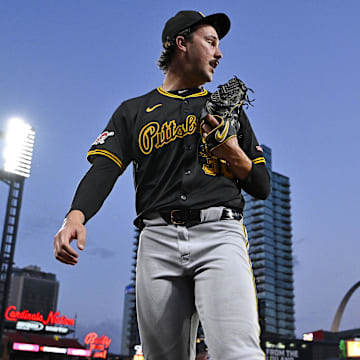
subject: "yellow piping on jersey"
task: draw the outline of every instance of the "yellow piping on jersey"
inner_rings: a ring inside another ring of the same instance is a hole
[[[173,94],[166,91],[161,87],[161,86],[157,88],[157,91],[161,94],[169,97],[181,99],[184,99],[192,97],[197,97],[204,96],[208,94],[208,91],[204,89],[202,89],[202,91],[198,93],[186,96],[185,97]]]
[[[249,244],[247,231],[244,223],[242,223],[243,230],[244,236],[246,240],[246,244],[245,244],[248,251],[249,247]]]
[[[259,157],[254,159],[251,161],[255,164],[263,163],[265,164],[266,162],[264,157]]]
[[[116,156],[110,152],[106,150],[98,149],[95,150],[92,150],[87,153],[87,157],[94,155],[100,155],[105,156],[109,158],[113,161],[120,167],[121,171],[125,171],[125,167],[121,160]]]

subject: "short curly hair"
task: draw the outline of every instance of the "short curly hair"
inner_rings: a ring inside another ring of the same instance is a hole
[[[159,68],[165,73],[166,73],[173,58],[176,52],[176,41],[175,41],[177,36],[183,36],[185,40],[187,40],[192,41],[193,35],[195,29],[193,28],[186,28],[178,33],[175,37],[175,38],[170,41],[165,42],[163,45],[163,49],[159,59],[157,63]]]

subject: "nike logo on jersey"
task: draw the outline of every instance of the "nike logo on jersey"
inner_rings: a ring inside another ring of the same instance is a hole
[[[152,107],[148,107],[146,108],[146,112],[149,112],[147,113],[151,112],[157,108],[162,106],[164,104],[158,103],[160,104],[157,104]]]
[[[227,121],[225,126],[222,132],[220,132],[220,129],[217,130],[215,134],[215,138],[219,143],[223,142],[226,137],[227,134],[229,129],[229,121]]]

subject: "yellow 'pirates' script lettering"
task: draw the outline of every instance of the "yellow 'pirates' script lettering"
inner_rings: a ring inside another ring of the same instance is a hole
[[[150,122],[142,128],[139,134],[138,142],[141,152],[147,155],[151,153],[154,148],[158,149],[171,142],[179,138],[182,138],[195,132],[197,128],[197,119],[195,115],[188,115],[184,124],[176,124],[175,120],[167,121],[160,126],[159,122],[154,121]]]

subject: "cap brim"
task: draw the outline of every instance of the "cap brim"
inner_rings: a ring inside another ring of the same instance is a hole
[[[228,32],[230,28],[230,20],[226,14],[222,13],[217,13],[205,17],[198,22],[197,24],[201,24],[203,23],[208,24],[214,27],[218,34],[220,40],[221,39],[228,33]]]

